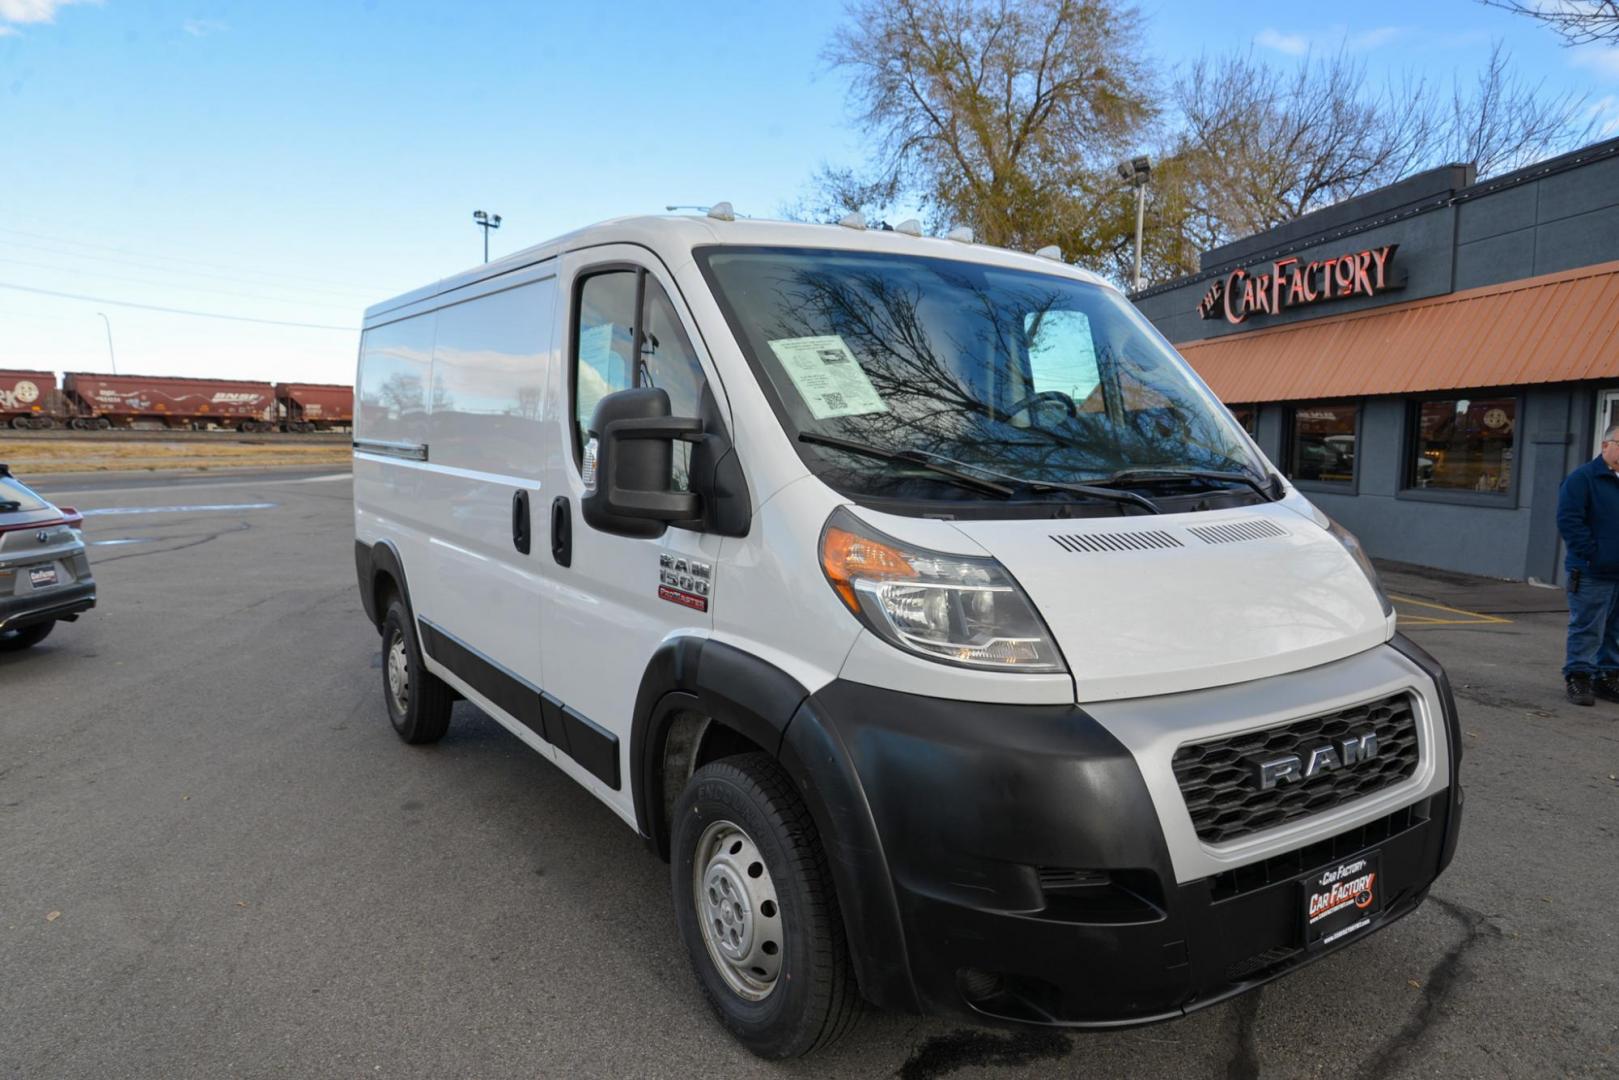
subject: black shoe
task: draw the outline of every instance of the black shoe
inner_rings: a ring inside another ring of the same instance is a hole
[[[1595,697],[1610,702],[1619,702],[1619,678],[1609,672],[1604,672],[1595,677],[1592,683],[1592,691]]]
[[[1586,674],[1576,674],[1568,677],[1566,686],[1568,700],[1577,706],[1594,706],[1593,680],[1591,676]]]

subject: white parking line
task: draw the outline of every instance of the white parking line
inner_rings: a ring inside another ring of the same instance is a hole
[[[352,474],[347,472],[291,479],[245,479],[192,484],[154,483],[112,488],[78,490],[54,492],[42,480],[34,489],[48,496],[59,505],[65,502],[71,505],[74,499],[90,496],[109,495],[122,495],[135,492],[184,490],[188,491],[247,486],[273,486],[297,484],[334,482],[352,479]]]
[[[187,505],[152,507],[117,507],[86,509],[79,511],[86,517],[93,516],[176,513],[226,512],[269,509],[277,507],[277,503],[261,502],[255,503]]]

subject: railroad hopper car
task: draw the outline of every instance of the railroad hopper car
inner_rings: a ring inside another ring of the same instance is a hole
[[[0,424],[22,430],[55,428],[62,422],[64,410],[54,373],[34,370],[0,370]]]
[[[335,384],[279,383],[274,386],[279,424],[282,430],[288,432],[307,432],[351,429],[353,424],[353,388],[347,385]]]
[[[69,426],[84,429],[116,427],[131,428],[181,428],[200,429],[213,425],[244,431],[271,431],[275,428],[276,406],[274,390],[268,382],[147,376],[125,376],[71,372],[64,375],[62,387],[70,415]]]

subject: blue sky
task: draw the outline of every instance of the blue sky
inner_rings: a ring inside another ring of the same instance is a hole
[[[107,370],[106,314],[121,371],[349,381],[360,311],[368,304],[474,264],[482,255],[470,211],[482,207],[506,218],[490,249],[503,254],[600,218],[728,198],[743,212],[767,217],[795,199],[818,163],[857,161],[862,141],[846,119],[843,76],[825,68],[818,53],[843,16],[840,3],[443,3],[439,0],[0,0],[0,283],[119,301],[337,328],[302,328],[184,316],[0,288],[0,367]],[[1150,0],[1143,4],[1149,47],[1166,68],[1208,51],[1247,47],[1274,61],[1346,47],[1379,74],[1410,70],[1436,81],[1472,76],[1495,38],[1505,38],[1524,75],[1585,94],[1611,133],[1619,133],[1619,49],[1566,50],[1534,23],[1468,0],[1340,5]]]

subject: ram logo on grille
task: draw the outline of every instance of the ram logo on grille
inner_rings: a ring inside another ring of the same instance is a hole
[[[1252,759],[1250,763],[1252,780],[1259,790],[1269,790],[1284,782],[1302,782],[1329,770],[1349,767],[1377,756],[1377,737],[1375,731],[1363,731],[1323,744],[1310,747],[1299,752]]]

